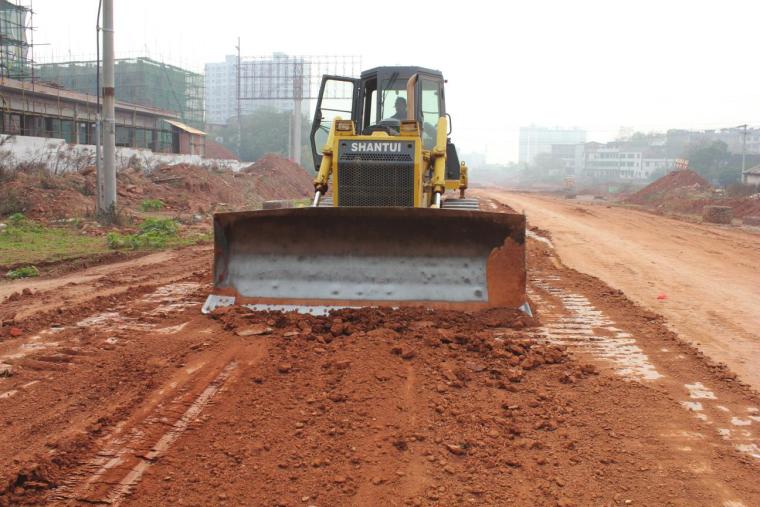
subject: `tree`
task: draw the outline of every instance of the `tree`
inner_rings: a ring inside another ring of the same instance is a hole
[[[527,179],[546,182],[553,181],[561,181],[566,175],[565,162],[561,159],[557,158],[550,153],[541,153],[535,156],[533,163],[524,173]]]
[[[741,177],[740,170],[741,165],[736,163],[735,157],[728,150],[727,144],[721,141],[713,141],[693,144],[688,147],[686,156],[689,161],[689,167],[697,172],[711,183],[723,185],[738,181]]]
[[[236,119],[231,119],[227,126],[221,130],[222,144],[236,153],[240,147],[239,159],[246,161],[254,161],[267,153],[276,153],[286,157],[289,155],[290,128],[292,116],[291,112],[282,112],[267,108],[261,108],[248,115],[241,116],[241,124],[242,142],[238,143],[238,127]],[[303,164],[307,167],[311,166],[311,158],[309,138],[311,122],[305,115],[302,121],[301,137],[302,141],[301,157]]]

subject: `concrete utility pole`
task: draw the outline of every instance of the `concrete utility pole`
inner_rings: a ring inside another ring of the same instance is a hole
[[[292,142],[291,146],[292,154],[292,159],[296,164],[301,164],[301,141],[302,119],[303,82],[303,62],[294,61],[293,83],[294,105],[293,111],[292,134],[291,138]]]
[[[97,201],[103,206],[99,211],[102,216],[112,222],[116,215],[116,183],[115,160],[115,87],[114,69],[115,65],[114,34],[114,23],[113,0],[103,0],[103,86],[102,90],[103,98],[103,112],[104,116],[102,133],[103,139],[103,176],[101,180],[103,184],[103,197]]]
[[[238,158],[242,160],[241,150],[242,152],[242,125],[241,94],[241,50],[240,37],[238,37],[236,49],[237,49],[236,83],[236,97],[237,117],[238,139]]]
[[[749,125],[745,124],[739,127],[743,127],[743,134],[742,157],[742,174],[743,176],[745,169],[746,171],[746,148],[747,130],[748,126]]]

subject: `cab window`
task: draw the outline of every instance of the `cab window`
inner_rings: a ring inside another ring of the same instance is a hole
[[[421,100],[421,111],[423,127],[423,146],[427,149],[432,149],[436,141],[436,132],[438,120],[442,116],[441,111],[441,87],[438,81],[423,78],[420,80]]]
[[[403,120],[407,118],[407,94],[406,89],[407,79],[400,77],[398,72],[394,72],[381,80],[381,87],[382,91],[380,99],[378,114],[378,121],[390,119]]]

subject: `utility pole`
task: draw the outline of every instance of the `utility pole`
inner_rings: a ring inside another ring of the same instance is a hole
[[[296,164],[301,164],[301,140],[302,118],[303,82],[303,60],[299,58],[294,60],[293,77],[293,87],[294,103],[293,114],[292,133],[291,140],[292,159]]]
[[[242,113],[241,108],[241,52],[240,37],[238,37],[237,46],[236,45],[237,53],[236,85],[236,96],[237,116],[238,138],[238,158],[241,159],[242,141],[242,121],[241,117]]]
[[[102,133],[103,137],[103,175],[101,179],[103,186],[102,207],[98,212],[108,221],[114,221],[116,216],[116,183],[115,160],[115,86],[114,69],[115,65],[114,34],[114,13],[113,8],[114,0],[103,0],[103,86],[102,90],[103,98],[103,110],[104,116]]]
[[[746,150],[747,128],[748,126],[749,125],[745,124],[740,127],[743,127],[743,133],[742,156],[742,174],[743,176],[745,169],[746,171]]]
[[[96,93],[97,99],[95,129],[95,143],[96,187],[96,211],[101,215],[104,208],[103,201],[104,192],[101,147],[101,121],[102,117],[101,104],[101,88],[100,84],[101,70],[101,57],[100,48],[101,24],[102,0],[100,0],[98,8],[96,30]],[[76,124],[75,128],[80,128]]]

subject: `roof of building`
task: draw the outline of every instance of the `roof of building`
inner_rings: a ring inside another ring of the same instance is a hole
[[[183,123],[178,121],[165,119],[166,122],[175,127],[179,128],[179,129],[191,134],[205,136],[208,135],[204,132],[195,128],[189,126]]]
[[[30,95],[35,95],[91,105],[97,105],[97,97],[93,95],[77,92],[58,87],[45,84],[35,83],[0,77],[0,90],[7,90]],[[133,111],[140,114],[165,118],[179,118],[178,114],[172,111],[162,109],[148,106],[143,106],[120,101],[116,101],[115,105],[116,109],[124,111]]]

